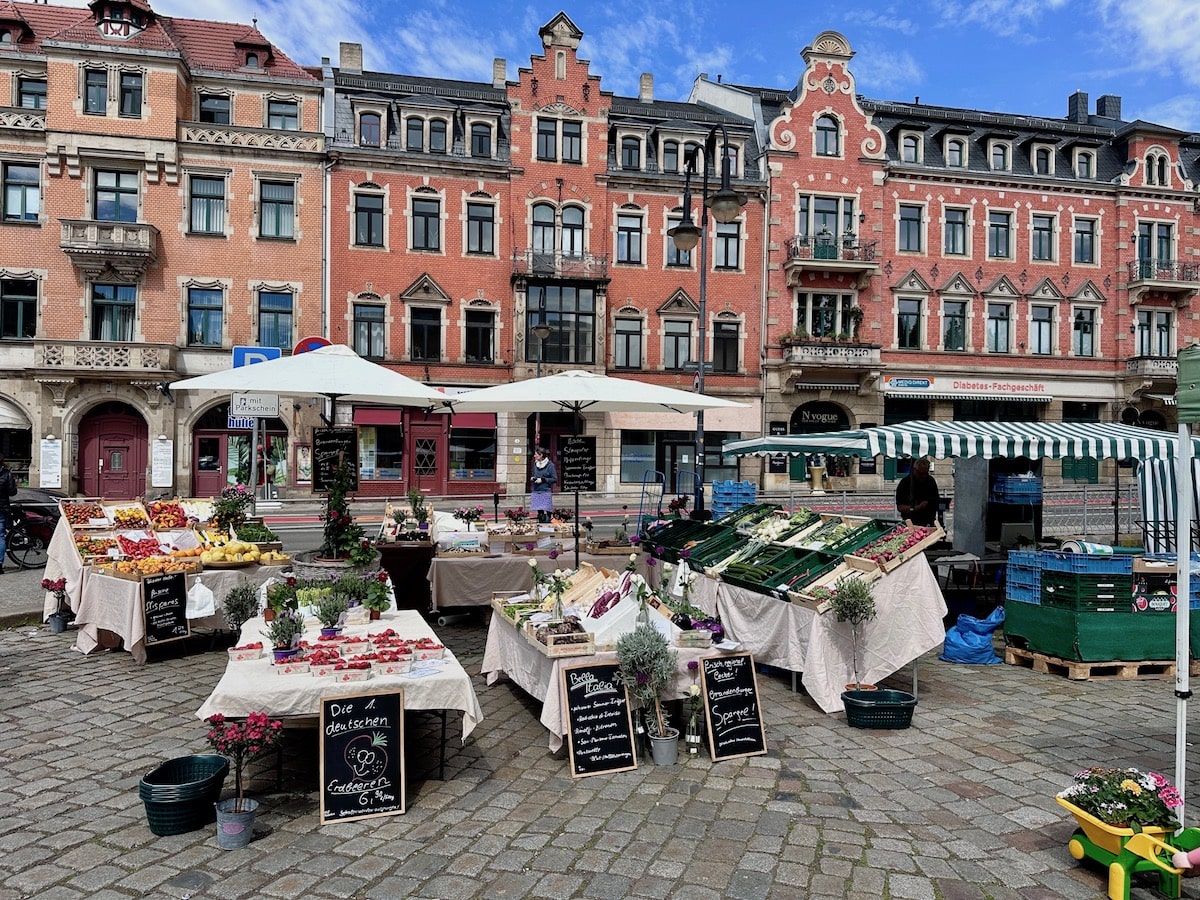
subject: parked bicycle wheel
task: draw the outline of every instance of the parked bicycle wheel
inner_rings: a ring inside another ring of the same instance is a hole
[[[23,523],[18,523],[10,527],[7,537],[7,557],[20,568],[27,569],[44,567],[48,559],[48,544],[43,538],[30,534]]]

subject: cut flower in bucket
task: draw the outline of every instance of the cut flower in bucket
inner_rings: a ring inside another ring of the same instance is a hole
[[[1182,804],[1181,795],[1166,777],[1156,772],[1142,772],[1134,768],[1120,768],[1092,767],[1076,773],[1073,784],[1059,793],[1059,797],[1110,826],[1130,826],[1135,823],[1141,827],[1174,828],[1178,823],[1174,811]]]

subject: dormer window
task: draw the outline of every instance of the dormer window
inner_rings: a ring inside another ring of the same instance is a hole
[[[360,117],[359,128],[359,138],[361,146],[380,147],[381,129],[381,116],[377,113],[365,113]]]
[[[921,162],[921,143],[920,139],[917,135],[909,134],[905,134],[901,139],[901,158],[902,162],[915,164]]]
[[[0,44],[11,44],[15,42],[12,32],[7,30],[0,31]]]
[[[252,52],[248,52],[245,57],[244,68],[256,69],[260,68],[260,57],[258,53]]]
[[[1075,169],[1076,177],[1082,179],[1091,179],[1095,177],[1095,170],[1094,155],[1089,151],[1079,151],[1076,156],[1075,165]]]
[[[96,10],[96,4],[92,4],[92,8],[97,11],[97,27],[100,33],[106,37],[121,39],[129,38],[141,32],[147,26],[146,18],[142,11],[127,3],[108,3]]]
[[[959,138],[955,138],[947,141],[946,148],[946,164],[950,167],[963,168],[967,166],[966,147],[965,141]]]
[[[1009,171],[1009,146],[1005,143],[997,142],[992,144],[991,151],[991,167],[993,171]]]
[[[1153,152],[1147,155],[1145,162],[1145,181],[1147,185],[1168,186],[1168,160],[1164,154]]]
[[[1053,175],[1053,154],[1050,148],[1040,146],[1035,148],[1033,156],[1033,166],[1035,174],[1040,175]]]
[[[641,141],[636,137],[627,136],[621,139],[621,168],[628,170],[637,170],[641,168]]]

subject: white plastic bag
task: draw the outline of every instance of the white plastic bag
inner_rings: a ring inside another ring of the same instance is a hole
[[[186,610],[186,618],[191,619],[204,618],[215,614],[216,610],[213,591],[203,584],[200,577],[197,577],[193,585],[188,592]]]

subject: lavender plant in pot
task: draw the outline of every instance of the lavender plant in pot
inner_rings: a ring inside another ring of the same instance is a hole
[[[670,726],[668,716],[662,706],[661,698],[672,682],[675,674],[677,654],[670,649],[666,639],[653,625],[645,624],[636,627],[619,639],[616,650],[621,682],[626,686],[640,707],[645,721],[645,728],[650,740],[652,756],[656,764],[667,765],[673,764],[677,761],[679,729]]]

